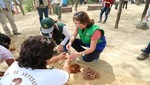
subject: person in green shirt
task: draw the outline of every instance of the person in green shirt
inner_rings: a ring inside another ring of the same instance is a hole
[[[81,58],[86,62],[90,62],[94,60],[98,60],[99,58],[99,56],[105,47],[106,45],[106,40],[104,34],[104,30],[99,27],[99,26],[94,24],[94,20],[89,17],[87,13],[83,11],[78,11],[80,12],[75,13],[73,17],[73,20],[76,26],[76,28],[73,34],[70,39],[70,40],[66,47],[69,51],[71,47],[72,46],[77,52],[72,53],[70,54],[71,58],[83,57]],[[78,35],[79,33],[80,39],[75,37],[77,37],[77,33]],[[88,48],[84,49],[86,48],[83,48],[83,46]]]

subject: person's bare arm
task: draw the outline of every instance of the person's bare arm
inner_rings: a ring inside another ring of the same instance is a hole
[[[70,63],[72,60],[70,57],[70,55],[67,55],[67,59],[65,61],[63,66],[63,70],[69,73],[70,75]]]
[[[70,39],[69,43],[72,43],[75,39],[78,33],[77,29],[76,29]]]
[[[68,44],[66,46],[67,50],[70,50],[72,44],[76,37],[78,33],[77,27],[73,34],[70,38],[70,40]]]
[[[95,49],[97,44],[97,41],[99,40],[92,40],[90,46],[90,48],[88,48],[84,51],[80,52],[76,52],[71,54],[71,58],[81,57],[84,53],[84,55],[92,53]]]
[[[56,56],[53,56],[49,61],[48,59],[47,64],[50,64],[58,62],[60,60],[64,60],[62,59],[66,58],[66,53],[64,52]]]

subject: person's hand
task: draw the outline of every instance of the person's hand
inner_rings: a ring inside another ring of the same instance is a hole
[[[72,44],[70,42],[66,45],[66,49],[69,50],[70,50]]]
[[[71,64],[70,63],[73,59],[72,60],[70,55],[66,55],[68,56],[65,58],[67,58],[64,63],[64,66]]]
[[[70,58],[70,55],[68,55],[66,60],[65,61],[63,66],[63,70],[68,72],[69,74],[70,72],[70,63],[73,59]]]
[[[73,52],[75,53],[71,53],[70,56],[71,59],[74,59],[78,57],[81,57],[81,54],[78,52]]]
[[[64,52],[58,55],[60,61],[61,60],[66,59],[66,53]]]
[[[64,52],[64,48],[63,47],[65,46],[61,45],[57,45],[57,50],[59,53]]]

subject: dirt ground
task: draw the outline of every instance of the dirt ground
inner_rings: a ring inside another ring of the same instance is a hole
[[[127,10],[123,9],[119,26],[119,29],[114,29],[114,26],[118,10],[114,10],[114,6],[113,6],[107,22],[106,24],[96,23],[99,19],[99,10],[92,11],[88,11],[89,16],[95,20],[95,23],[105,30],[105,34],[107,41],[107,45],[104,51],[101,55],[100,59],[97,63],[91,62],[92,63],[87,63],[80,61],[75,62],[81,65],[81,67],[90,67],[94,69],[100,73],[101,74],[101,78],[94,80],[88,81],[83,79],[82,74],[82,73],[75,74],[75,75],[71,74],[69,82],[70,85],[150,85],[150,57],[146,60],[142,61],[137,60],[136,57],[141,53],[140,50],[141,49],[146,47],[150,40],[150,30],[146,30],[146,31],[134,28],[139,21],[144,8],[144,5],[137,6],[133,4],[129,4],[128,8]],[[25,38],[32,35],[36,35],[40,34],[40,29],[39,31],[40,25],[39,23],[37,11],[33,11],[35,12],[26,13],[25,17],[21,14],[15,15],[15,20],[20,32],[23,34],[19,36],[13,36],[12,38],[14,46],[18,49],[12,52],[15,58],[18,56],[20,45]],[[70,32],[72,33],[75,27],[73,26],[75,26],[72,20],[73,12],[71,13],[63,13],[62,15],[62,19],[61,21],[67,24],[70,28]],[[1,63],[0,68],[1,70],[5,70],[8,68],[6,64],[7,63]],[[86,11],[88,5],[81,5],[83,6],[79,6],[78,10],[82,10]],[[49,16],[55,19],[57,19],[57,15],[53,14]],[[0,27],[0,31],[3,32],[2,27]],[[150,22],[148,22],[148,23],[150,27]],[[96,5],[94,4],[89,4],[92,5]]]

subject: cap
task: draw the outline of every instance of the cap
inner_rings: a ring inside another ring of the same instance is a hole
[[[53,24],[54,26],[54,20],[51,18],[46,18],[42,20],[41,23],[41,32],[44,33],[51,33],[53,31],[54,27]]]

